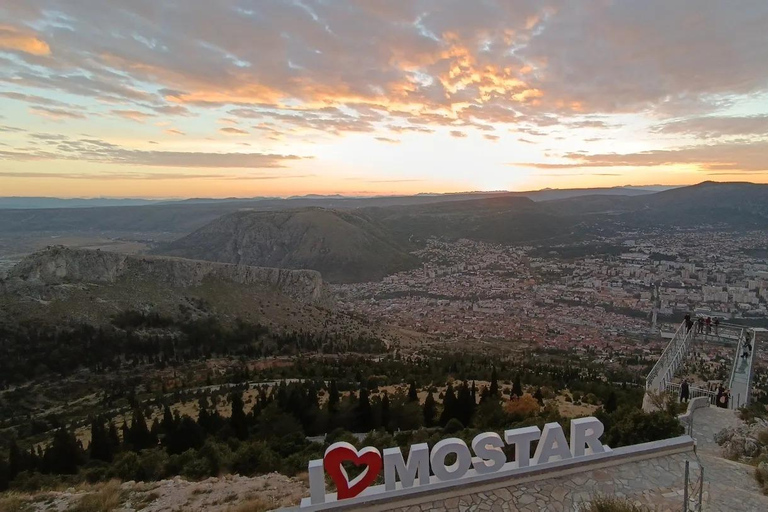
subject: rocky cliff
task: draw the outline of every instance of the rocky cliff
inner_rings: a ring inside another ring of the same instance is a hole
[[[292,270],[210,262],[168,257],[128,255],[98,250],[72,249],[59,246],[54,246],[28,256],[11,269],[7,277],[7,285],[55,285],[71,283],[114,283],[119,281],[144,280],[179,288],[201,285],[207,279],[236,283],[283,293],[303,303],[318,304],[327,301],[327,291],[319,272],[311,270]]]

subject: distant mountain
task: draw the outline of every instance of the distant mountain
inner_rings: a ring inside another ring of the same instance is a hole
[[[652,194],[635,197],[587,196],[546,203],[546,209],[554,214],[562,216],[588,216],[592,218],[602,218],[606,222],[617,222],[634,227],[655,226],[693,226],[709,224],[719,224],[726,225],[733,229],[754,229],[768,226],[768,185],[735,182],[731,183],[705,182],[697,185],[672,189]]]
[[[159,249],[162,254],[229,263],[297,269],[311,269],[320,271],[324,279],[333,282],[345,282],[378,279],[394,271],[414,266],[419,262],[386,231],[370,219],[357,213],[314,208],[274,212],[245,211],[228,214],[184,237]]]
[[[397,240],[414,242],[434,236],[451,239],[468,238],[497,243],[512,243],[545,239],[568,233],[573,226],[578,223],[578,219],[566,218],[549,213],[538,203],[527,197],[506,194],[487,198],[464,201],[448,202],[400,207],[370,208],[358,210],[384,227]]]
[[[125,206],[139,206],[157,204],[161,202],[160,200],[143,199],[139,198],[135,199],[131,198],[124,199],[106,198],[69,198],[33,197],[0,197],[0,209],[40,209],[63,208],[85,208],[102,207]]]

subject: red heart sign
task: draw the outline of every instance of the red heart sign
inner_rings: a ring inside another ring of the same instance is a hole
[[[368,447],[358,451],[351,443],[341,442],[333,443],[326,451],[323,461],[324,468],[335,483],[337,488],[337,500],[345,499],[357,496],[375,480],[382,468],[382,458],[380,453],[376,448]],[[357,466],[366,465],[366,469],[359,475],[351,481],[342,464],[345,460],[351,462]]]

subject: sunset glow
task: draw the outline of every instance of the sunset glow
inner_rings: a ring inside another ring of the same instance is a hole
[[[75,1],[31,0],[0,5],[0,196],[239,197],[342,193],[352,195],[664,184],[683,185],[707,180],[768,182],[768,4],[762,0],[739,2],[738,8],[727,2],[524,1],[404,0],[288,1]]]

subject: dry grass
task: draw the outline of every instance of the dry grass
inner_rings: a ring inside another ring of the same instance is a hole
[[[260,498],[253,498],[239,504],[227,510],[227,512],[266,512],[272,508],[266,501]]]
[[[21,512],[28,509],[28,502],[15,495],[10,494],[0,499],[0,512]]]
[[[116,480],[112,480],[102,485],[95,492],[84,495],[74,506],[69,509],[72,512],[110,512],[119,506],[123,492],[120,486],[120,482]]]
[[[606,496],[598,496],[588,503],[581,506],[579,510],[581,512],[652,512],[652,509],[641,505],[637,505],[628,499],[624,499]]]

